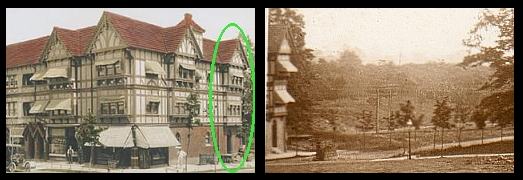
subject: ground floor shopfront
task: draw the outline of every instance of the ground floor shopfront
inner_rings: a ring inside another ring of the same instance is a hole
[[[70,146],[74,151],[73,158],[77,163],[80,159],[85,163],[89,161],[90,156],[93,154],[95,164],[105,165],[116,162],[115,167],[147,168],[158,166],[172,165],[178,162],[178,152],[181,150],[187,153],[187,163],[192,164],[205,164],[215,162],[217,158],[214,152],[210,127],[206,124],[194,127],[190,131],[190,137],[188,127],[167,125],[159,126],[143,125],[139,127],[138,134],[133,135],[138,142],[133,142],[131,125],[123,126],[104,126],[105,131],[101,133],[101,139],[111,139],[110,144],[95,146],[92,153],[90,146],[85,146],[82,150],[75,137],[75,128],[79,126],[76,124],[53,124],[31,123],[22,125],[10,126],[6,127],[6,141],[21,144],[25,155],[26,159],[39,160],[66,160],[66,152]],[[241,125],[223,125],[217,124],[216,129],[217,139],[221,154],[227,157],[231,157],[237,154],[243,144],[238,132]]]

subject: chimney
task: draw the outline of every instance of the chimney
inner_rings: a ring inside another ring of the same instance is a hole
[[[184,19],[185,21],[189,21],[192,20],[192,15],[189,13],[185,13],[184,15]]]

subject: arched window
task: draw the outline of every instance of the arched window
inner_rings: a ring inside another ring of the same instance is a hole
[[[211,144],[211,136],[209,131],[207,131],[205,136],[204,139],[205,144]]]
[[[179,133],[175,133],[177,134],[175,136],[179,143],[181,144],[181,137]]]

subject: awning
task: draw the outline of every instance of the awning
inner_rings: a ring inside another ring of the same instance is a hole
[[[170,129],[166,126],[153,126],[149,127],[146,126],[142,127],[137,128],[136,137],[137,146],[143,148],[147,148],[168,147],[179,146],[181,145],[177,140]]]
[[[119,61],[121,60],[119,59],[111,59],[107,60],[98,60],[95,62],[95,66],[104,65],[114,64],[118,62]]]
[[[44,80],[43,78],[43,74],[44,76],[45,72],[37,72],[35,73],[34,73],[32,77],[29,79],[32,81],[39,81]]]
[[[103,96],[105,97],[100,97],[100,101],[103,102],[110,102],[119,101],[123,101],[125,100],[125,96]]]
[[[24,128],[22,127],[13,127],[9,129],[10,131],[10,137],[13,138],[23,138],[23,136]]]
[[[242,72],[233,72],[232,75],[234,76],[243,78],[244,77]]]
[[[153,74],[161,75],[165,75],[166,74],[165,72],[158,62],[152,61],[146,61],[145,65],[145,69],[146,73]]]
[[[146,101],[149,102],[160,102],[160,97],[157,97],[153,96],[151,97],[146,97]]]
[[[180,64],[181,67],[188,70],[195,70],[195,68],[196,70],[195,65],[191,64]]]
[[[45,109],[46,111],[55,110],[67,110],[71,111],[71,99],[60,99],[56,100],[51,100]]]
[[[33,105],[29,111],[29,113],[33,114],[36,113],[43,113],[48,103],[48,101],[46,100],[44,101],[36,101]]]
[[[294,98],[285,90],[275,90],[274,92],[281,102],[286,103],[295,102]]]
[[[280,70],[280,71],[287,72],[296,72],[298,71],[296,67],[288,60],[277,60],[278,64],[283,68],[281,69]]]
[[[66,67],[59,67],[57,68],[51,68],[47,70],[45,74],[44,74],[42,78],[57,78],[59,77],[68,78],[68,68]]]
[[[166,147],[179,146],[181,145],[174,136],[172,132],[168,126],[153,126],[149,127],[145,126],[136,128],[136,146],[143,148],[151,148]],[[107,129],[101,132],[99,140],[102,145],[106,147],[134,147],[134,141],[132,133],[132,126],[112,126]]]
[[[131,126],[112,126],[107,129],[99,133],[99,141],[103,146],[110,147],[134,147]]]

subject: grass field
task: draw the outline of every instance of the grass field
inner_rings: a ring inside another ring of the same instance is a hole
[[[479,154],[502,153],[514,153],[514,141],[512,140],[508,141],[496,142],[483,145],[475,145],[467,147],[453,147],[446,149],[442,150],[444,151],[438,150],[424,151],[416,153],[413,153],[422,156],[428,156],[449,155],[472,154]]]
[[[390,133],[386,132],[377,134],[372,132],[353,134],[344,134],[328,132],[319,133],[312,135],[317,139],[322,141],[331,140],[335,143],[336,149],[341,150],[367,152],[392,150],[408,148],[408,131],[394,131]],[[423,130],[411,131],[411,146],[414,148],[425,146],[434,146],[434,141],[437,149],[441,142],[441,131],[437,131],[425,129]],[[470,129],[461,131],[461,141],[480,140],[481,138],[481,130],[473,129]],[[291,149],[295,149],[297,144],[299,150],[314,151],[313,141],[307,140],[302,140],[300,141],[290,142],[288,147]],[[457,130],[444,130],[443,143],[459,142]],[[490,128],[483,131],[483,139],[492,138],[499,138],[501,134],[499,129]],[[513,129],[507,128],[503,130],[503,136],[511,136],[515,133]]]
[[[442,172],[455,173],[478,172],[496,172],[513,173],[514,169],[513,156],[508,158],[492,157],[474,157],[452,158],[423,159],[411,160],[386,161],[374,162],[353,162],[329,164],[318,164],[296,165],[272,165],[269,163],[266,167],[266,172],[271,173],[323,173],[327,172],[336,173],[342,172],[347,173],[355,172],[353,173],[417,173],[421,172],[434,173]]]

